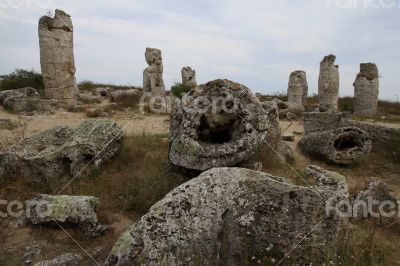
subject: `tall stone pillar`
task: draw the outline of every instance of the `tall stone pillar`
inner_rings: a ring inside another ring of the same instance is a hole
[[[155,95],[164,96],[165,94],[165,87],[162,75],[163,75],[163,70],[162,55],[160,49],[150,48],[146,48],[145,57],[146,61],[149,66],[144,70],[143,75],[143,91],[150,92]]]
[[[181,71],[182,79],[182,84],[187,87],[190,88],[194,88],[197,86],[196,75],[196,71],[190,67],[189,66],[187,67],[183,67]]]
[[[70,15],[61,10],[56,10],[54,18],[47,16],[40,17],[38,28],[40,51],[40,58],[41,68],[45,90],[46,97],[50,99],[55,99],[64,102],[73,102],[77,93],[77,88],[75,76],[76,71],[75,67],[73,47],[73,27]]]
[[[306,105],[307,101],[308,91],[308,86],[306,76],[306,71],[302,71],[298,70],[300,71],[295,71],[290,74],[288,88],[288,102],[294,103],[302,105]]]
[[[361,63],[360,66],[360,71],[353,85],[354,87],[354,113],[358,115],[375,115],[377,112],[377,108],[379,92],[379,78],[378,69],[375,63]]]
[[[339,74],[338,65],[334,65],[337,56],[332,55],[325,56],[320,65],[320,71],[318,85],[318,96],[320,108],[320,111],[338,111],[339,83]]]

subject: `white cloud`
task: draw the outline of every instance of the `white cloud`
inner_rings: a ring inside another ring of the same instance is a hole
[[[397,9],[326,9],[326,2],[318,0],[301,1],[297,0],[268,1],[254,0],[243,1],[235,0],[205,1],[174,1],[151,0],[145,1],[115,0],[111,3],[104,0],[78,1],[53,0],[49,7],[34,6],[29,8],[9,9],[0,9],[0,29],[3,37],[0,46],[0,72],[8,72],[17,67],[39,69],[39,57],[37,31],[37,21],[48,9],[61,8],[71,14],[75,28],[75,55],[78,80],[91,79],[96,81],[122,83],[115,73],[130,84],[142,85],[142,72],[145,67],[144,52],[147,46],[160,48],[163,53],[166,85],[171,85],[174,80],[180,80],[180,68],[187,65],[196,68],[199,82],[205,82],[214,78],[229,78],[251,86],[256,91],[271,93],[279,89],[286,89],[288,77],[291,71],[298,69],[306,70],[311,93],[317,91],[319,63],[324,55],[331,53],[337,54],[337,62],[340,66],[342,95],[352,95],[352,84],[361,62],[377,62],[382,75],[381,86],[381,97],[391,98],[398,93],[396,74],[400,71],[400,53],[397,46],[400,40],[398,25],[400,21]],[[271,62],[281,51],[285,52],[272,65]],[[311,25],[321,11],[321,16]],[[260,71],[270,64],[267,71]]]

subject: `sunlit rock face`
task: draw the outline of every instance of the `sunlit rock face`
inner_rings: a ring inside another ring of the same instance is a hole
[[[40,58],[43,80],[45,88],[45,93],[47,98],[69,103],[74,101],[77,90],[75,75],[75,67],[73,45],[73,25],[70,16],[62,10],[55,10],[55,17],[44,16],[40,18],[38,27],[40,50]]]

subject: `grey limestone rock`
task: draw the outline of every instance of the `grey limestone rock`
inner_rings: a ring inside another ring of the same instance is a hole
[[[325,199],[336,201],[349,199],[345,178],[337,173],[326,171],[317,167],[311,167],[308,176],[318,184],[314,187],[303,187],[294,185],[287,179],[241,168],[213,168],[173,190],[151,208],[140,220],[136,222],[121,236],[112,249],[105,264],[110,265],[206,265],[210,264],[237,265],[247,264],[252,257],[257,261],[266,258],[281,259],[299,241],[299,237],[310,233],[297,248],[293,250],[288,260],[299,264],[322,263],[324,251],[333,249],[340,230],[347,220],[332,212],[327,213],[325,209]]]

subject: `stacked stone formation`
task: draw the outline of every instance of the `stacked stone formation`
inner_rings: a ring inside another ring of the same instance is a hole
[[[190,67],[189,66],[187,67],[183,67],[181,71],[182,79],[182,84],[187,87],[190,88],[194,88],[197,86],[196,75],[196,71]]]
[[[290,74],[288,88],[288,102],[292,103],[296,103],[302,105],[306,105],[307,101],[308,91],[308,86],[306,76],[306,72],[304,71],[295,71]]]
[[[377,65],[373,63],[361,63],[360,66],[360,72],[357,76],[355,81],[353,85],[354,87],[354,113],[358,115],[372,115],[376,114],[377,110],[377,106],[379,93],[379,77]]]
[[[320,107],[320,111],[338,111],[339,82],[339,76],[338,65],[334,65],[337,56],[332,55],[325,56],[320,65],[320,71],[318,85],[318,96]]]
[[[154,95],[165,96],[165,87],[163,79],[163,70],[162,55],[160,49],[150,48],[146,48],[145,57],[146,61],[149,66],[144,70],[143,75],[143,90],[146,92],[150,92]]]
[[[41,17],[39,21],[38,31],[39,33],[40,55],[41,68],[45,90],[46,97],[50,99],[55,99],[64,102],[70,102],[74,100],[77,92],[77,88],[75,76],[75,67],[73,47],[73,27],[70,15],[61,10],[56,10],[54,18],[46,16]]]

